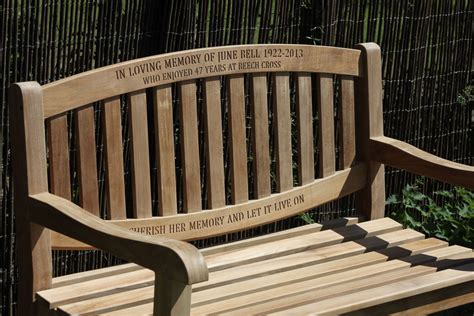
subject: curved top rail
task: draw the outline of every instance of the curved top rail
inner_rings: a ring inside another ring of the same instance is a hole
[[[100,68],[72,76],[43,86],[44,108],[45,119],[84,105],[113,96],[141,89],[187,80],[207,77],[242,73],[263,72],[296,71],[330,73],[357,76],[361,76],[360,50],[331,47],[304,45],[271,44],[245,45],[218,47],[199,49],[163,54],[124,62]]]

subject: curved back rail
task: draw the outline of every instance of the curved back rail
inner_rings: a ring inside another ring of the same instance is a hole
[[[365,162],[356,162],[355,89],[359,77],[365,77],[366,67],[360,50],[300,45],[247,45],[200,49],[161,55],[129,61],[80,74],[43,86],[44,114],[47,126],[50,192],[76,202],[86,210],[99,216],[101,203],[105,203],[105,217],[114,223],[134,231],[150,235],[163,235],[179,239],[196,239],[248,228],[291,216],[364,188],[371,169]],[[58,234],[53,234],[53,248],[79,248],[84,246]],[[98,201],[101,188],[105,189],[105,202]],[[74,182],[78,188],[78,196],[72,196]],[[334,98],[334,86],[338,92],[337,105]],[[103,164],[106,174],[97,174]],[[359,84],[361,92],[369,84]],[[76,138],[69,138],[74,129]],[[174,116],[180,116],[176,126]],[[123,120],[126,110],[128,121]]]

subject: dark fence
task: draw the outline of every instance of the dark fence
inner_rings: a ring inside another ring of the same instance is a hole
[[[470,0],[377,1],[357,0],[294,0],[234,1],[230,0],[172,1],[135,0],[131,1],[105,0],[3,0],[0,4],[0,35],[1,131],[0,138],[1,226],[0,230],[2,314],[14,314],[15,306],[17,272],[15,268],[15,234],[10,167],[9,120],[7,104],[7,88],[12,82],[35,80],[42,84],[80,72],[124,60],[166,52],[198,47],[250,43],[303,43],[349,47],[358,42],[375,41],[382,47],[383,59],[385,134],[398,138],[443,157],[459,162],[472,164],[472,120],[470,103],[474,93],[472,73],[474,8]],[[54,254],[54,271],[58,275],[116,264],[120,260],[99,251],[80,252],[62,251]],[[317,219],[353,214],[352,200],[342,203],[326,205],[313,213]],[[413,180],[412,174],[387,169],[387,193],[399,192],[404,184]],[[227,239],[236,239],[299,224],[299,219],[290,219],[255,231],[231,235]],[[431,188],[439,188],[440,183],[430,183]],[[204,246],[217,240],[198,244]]]

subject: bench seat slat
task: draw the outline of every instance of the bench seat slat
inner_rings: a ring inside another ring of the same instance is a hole
[[[121,111],[121,105],[120,96],[105,100],[102,105],[104,130],[105,159],[106,163],[106,179],[107,207],[108,210],[107,215],[109,219],[126,219],[126,213],[125,190],[125,185],[123,173],[124,168],[123,157],[122,134]]]
[[[382,238],[383,242],[387,244],[383,235],[379,235],[374,238],[368,238],[364,246],[356,245],[361,241],[344,243],[305,251],[281,257],[274,258],[217,271],[212,271],[208,281],[194,285],[196,291],[220,286],[234,282],[251,279],[263,275],[267,275],[291,270],[297,268],[311,266],[316,264],[320,265],[329,264],[329,271],[335,271],[341,267],[333,266],[333,260],[342,260],[340,263],[344,269],[352,265],[352,260],[359,260],[355,256],[366,251],[379,249],[384,247],[378,238]],[[409,234],[388,245],[394,246],[404,242],[420,240],[423,237],[419,234]],[[368,260],[380,260],[381,256],[375,256],[371,253]],[[346,262],[344,258],[351,258]],[[365,257],[360,260],[365,260]]]
[[[339,270],[334,269],[334,273],[328,273],[327,269],[324,269],[325,264],[316,264],[299,268],[297,267],[291,270],[266,275],[256,276],[254,278],[195,292],[192,298],[193,306],[198,306],[245,294],[254,293],[258,291],[318,278],[321,280],[325,278],[333,278],[333,275],[338,275],[351,274],[353,270],[369,266],[374,266],[382,262],[386,262],[387,258],[382,252],[378,252],[379,261],[375,260],[375,255],[370,258],[362,253],[373,250],[382,245],[379,241],[377,245],[367,247],[359,246],[357,251],[357,243],[352,243],[353,248],[351,252],[347,251],[349,256],[352,255],[356,264],[347,269],[341,269],[344,265],[344,260],[338,263],[338,259],[330,261],[334,267],[339,266]],[[404,247],[413,239],[408,236],[401,240],[390,241],[391,237],[382,237],[389,245],[389,247],[394,247],[401,243]],[[434,243],[430,245],[425,243],[421,249],[424,251],[432,250],[433,245],[447,247],[447,244],[438,244]],[[405,256],[408,252],[398,251],[391,259],[399,258]],[[319,255],[315,252],[306,252],[308,256],[311,255],[315,258]],[[411,255],[415,254],[412,251]]]
[[[55,288],[72,284],[88,281],[93,279],[97,279],[112,275],[116,275],[141,269],[143,268],[133,263],[127,263],[129,264],[124,264],[105,268],[87,271],[81,272],[76,273],[53,278],[52,283],[52,288]]]
[[[317,310],[319,315],[331,315],[338,314],[365,307],[373,306],[379,304],[403,298],[436,290],[442,288],[474,280],[474,263],[467,263],[467,264],[435,273],[436,266],[432,267],[422,266],[410,269],[404,274],[399,272],[401,281],[385,284],[388,276],[384,275],[384,280],[379,279],[381,285],[345,295],[338,296],[314,303],[301,306],[292,310],[281,312],[280,315],[287,315],[288,312],[303,313]],[[472,254],[468,255],[472,261]]]
[[[69,200],[71,199],[71,187],[70,176],[69,157],[68,134],[67,115],[63,115],[52,119],[47,122],[48,141],[49,153],[49,159],[50,187],[51,193],[55,194]]]
[[[324,222],[320,224],[316,223],[297,227],[274,233],[237,241],[231,243],[205,248],[200,250],[203,255],[210,255],[218,253],[221,254],[231,251],[241,249],[270,241],[274,241],[316,232],[323,230],[352,225],[358,223],[358,217],[347,217],[345,218],[341,218]]]
[[[393,280],[437,271],[435,267],[421,267],[410,268],[411,264],[402,258],[379,263],[321,277],[313,278],[307,280],[297,281],[284,285],[266,288],[255,293],[243,294],[232,298],[219,300],[218,302],[197,307],[191,312],[195,314],[204,314],[212,312],[223,314],[230,314],[251,315],[257,313],[270,313],[275,310],[296,306],[332,295],[341,295],[379,284],[385,284]],[[473,257],[466,247],[455,251],[445,248],[440,251],[422,253],[426,259],[426,262],[432,262],[436,260],[447,258],[451,259],[461,257],[466,258]],[[305,314],[318,311],[318,309],[308,310],[300,313]]]
[[[147,105],[146,98],[146,90],[140,90],[128,95],[129,105],[129,113],[132,155],[132,168],[133,212],[134,218],[144,218],[152,216],[151,207],[151,194],[150,169],[148,139]]]
[[[213,77],[204,80],[205,102],[205,115],[206,121],[205,125],[206,141],[206,149],[207,169],[208,175],[207,179],[208,183],[208,208],[212,209],[221,207],[225,205],[224,169],[222,131],[221,90],[220,77]]]
[[[263,242],[283,239],[289,237],[317,232],[323,229],[329,229],[339,227],[345,225],[351,225],[356,224],[358,219],[355,217],[341,218],[318,224],[306,225],[271,234],[252,238],[199,250],[205,256],[218,253],[225,253],[233,250],[255,245]],[[99,278],[131,271],[143,268],[135,264],[125,264],[116,266],[94,270],[76,273],[54,278],[52,286],[53,288],[85,281],[95,278]]]
[[[136,306],[145,303],[153,302],[154,289],[154,285],[147,286],[122,292],[115,293],[83,301],[64,305],[59,308],[60,315],[74,315],[87,313],[91,313],[103,315],[112,314],[119,312],[125,315],[130,315],[126,310],[125,306]],[[152,303],[148,309],[148,313],[151,314],[153,309]]]
[[[158,215],[163,216],[173,215],[177,214],[176,176],[175,169],[174,129],[173,124],[172,91],[171,85],[157,87],[153,91],[154,114],[156,145],[157,172],[158,196]]]
[[[121,279],[123,283],[118,282],[117,284],[122,284],[126,288],[127,284],[141,284],[140,280],[144,278],[153,277],[153,272],[145,269],[135,269],[136,265],[127,264],[120,267],[121,268],[114,267],[103,269],[103,273],[99,274],[100,270],[96,270],[73,275],[56,278],[54,288],[40,292],[40,296],[47,300],[51,306],[56,306],[61,303],[78,301],[80,297],[84,297],[100,290],[94,289],[103,282],[108,284],[104,287],[100,287],[106,291],[114,287],[115,282],[109,282],[115,277]],[[92,278],[87,274],[91,274],[95,278]],[[145,282],[149,282],[147,278]]]
[[[284,279],[290,280],[293,276],[299,276],[294,280],[301,282],[305,282],[311,279],[318,278],[328,279],[331,275],[331,266],[339,266],[339,270],[332,269],[335,272],[339,271],[349,276],[354,268],[377,264],[385,261],[389,258],[383,255],[381,250],[377,253],[368,253],[354,256],[354,260],[355,266],[350,263],[345,264],[337,263],[345,260],[339,259],[325,263],[266,276],[264,275],[255,279],[240,282],[206,290],[195,292],[192,297],[194,307],[196,307],[211,303],[212,298],[209,294],[218,293],[221,288],[221,296],[228,296],[233,294],[229,291],[233,288],[236,289],[252,291],[252,283],[254,287],[254,291],[264,290],[274,284],[284,285]],[[61,310],[66,311],[71,314],[76,313],[87,313],[85,312],[105,313],[119,310],[122,312],[126,312],[121,309],[130,306],[130,308],[148,312],[152,310],[151,303],[153,299],[153,286],[143,283],[143,287],[132,289],[127,288],[127,282],[121,288],[114,291],[107,289],[100,295],[96,293],[96,297],[80,302],[74,302],[61,306]],[[411,239],[407,239],[400,247],[409,251],[399,251],[396,257],[392,255],[392,259],[402,257],[410,254],[415,254],[429,251],[435,249],[445,249],[447,243],[434,239],[408,242]],[[391,244],[390,237],[385,238],[380,235],[385,244]],[[366,255],[377,254],[379,258],[378,260],[371,259]],[[357,264],[360,260],[355,257],[365,257],[365,263]],[[130,279],[128,284],[137,284],[136,280]],[[84,293],[79,295],[86,295],[87,289]],[[342,265],[346,268],[341,269]],[[82,289],[85,289],[84,284]],[[388,233],[387,235],[395,233]]]
[[[117,291],[139,287],[142,287],[146,285],[152,285],[154,281],[154,275],[153,271],[146,269],[139,269],[141,270],[132,271],[116,275],[111,275],[101,278],[59,287],[38,292],[38,295],[45,299],[51,307],[67,304],[104,295],[104,293],[113,293]]]
[[[185,213],[192,213],[202,210],[201,199],[200,161],[199,156],[199,150],[198,127],[196,89],[196,84],[193,80],[179,83],[181,124],[182,142],[182,162],[184,189],[183,200]]]
[[[212,312],[236,314],[260,312],[274,312],[288,307],[301,308],[328,301],[333,297],[341,295],[352,295],[356,291],[364,291],[368,288],[382,286],[410,278],[434,273],[438,270],[472,261],[473,254],[470,249],[457,246],[447,247],[447,243],[433,238],[422,240],[422,235],[410,230],[398,230],[362,239],[305,251],[284,257],[295,259],[298,255],[312,253],[312,257],[327,258],[320,263],[313,261],[311,265],[302,266],[296,265],[292,269],[258,275],[248,279],[243,278],[232,279],[233,274],[228,272],[239,267],[210,273],[210,277],[227,271],[227,278],[231,278],[230,282],[221,282],[215,287],[200,287],[198,283],[193,287],[192,306],[191,314],[199,314]],[[103,269],[110,272],[103,278],[88,280],[71,285],[63,285],[50,290],[39,292],[39,299],[59,308],[59,314],[97,313],[106,314],[115,312],[148,314],[152,312],[154,289],[154,272],[144,269],[134,270],[118,275],[111,271],[118,268]],[[341,257],[335,249],[348,246],[354,248]],[[272,259],[259,262],[260,265],[273,266]],[[66,282],[68,277],[57,278],[59,282]],[[313,233],[321,235],[325,231]],[[134,265],[126,265],[129,270]],[[315,298],[319,298],[319,302],[314,303]],[[340,231],[346,228],[335,229]]]
[[[99,206],[99,197],[97,175],[96,148],[94,120],[94,107],[91,105],[84,108],[77,110],[75,119],[76,123],[77,151],[77,155],[79,167],[77,167],[79,184],[79,205],[90,212],[98,216],[100,211]]]
[[[260,298],[252,307],[249,301],[243,303],[247,307],[234,309],[233,313],[251,314],[256,311],[268,314],[274,314],[271,312],[281,310],[282,313],[276,312],[275,315],[287,315],[290,313],[305,315],[316,312],[321,312],[321,309],[317,308],[317,303],[310,303],[329,297],[334,297],[333,300],[336,301],[342,297],[356,293],[365,289],[404,280],[422,275],[435,274],[438,265],[430,266],[423,265],[412,267],[406,261],[398,259],[354,270],[344,274],[337,275],[332,275],[328,280],[328,285],[324,284],[324,280],[320,279],[321,283],[311,284],[311,281],[299,284],[301,287],[294,287],[293,292],[291,292],[290,286],[278,288],[273,291],[267,291],[268,298],[265,300],[264,293],[259,292]],[[469,260],[473,256],[465,251],[459,251],[453,254],[449,252],[448,256],[440,255],[440,258],[433,256],[428,252],[431,261],[440,260],[439,265],[442,266],[444,257],[450,260],[461,257]],[[373,292],[374,296],[383,294],[383,292]],[[225,311],[219,314],[226,315]]]
[[[373,277],[368,280],[374,282],[376,287],[364,289],[371,285],[366,283],[366,279],[344,283],[338,286],[310,292],[310,296],[314,298],[317,295],[326,295],[330,294],[329,290],[334,291],[334,295],[347,291],[344,295],[307,305],[302,306],[308,309],[304,312],[298,312],[304,308],[297,310],[287,310],[270,314],[274,315],[305,314],[317,312],[318,315],[330,315],[339,314],[353,309],[354,305],[363,306],[373,306],[381,302],[403,298],[420,293],[426,293],[440,289],[446,286],[455,285],[464,283],[472,286],[474,278],[474,263],[459,266],[453,269],[448,269],[435,273],[436,268],[432,268],[423,266],[419,266],[399,271],[395,271],[378,276]],[[150,315],[153,307],[153,303],[139,303],[138,304],[119,311],[129,314],[145,314]],[[244,310],[239,309],[226,313],[219,312],[219,315],[242,315]],[[191,309],[191,315],[202,315],[201,311],[197,309]],[[361,292],[368,301],[358,302],[357,299],[360,299]],[[391,282],[389,284],[378,286],[376,282],[383,283]],[[283,297],[282,302],[288,301],[288,297]],[[344,304],[339,303],[341,299],[344,299]],[[362,289],[359,293],[352,291]],[[329,309],[321,309],[328,307],[325,305],[329,305]],[[114,315],[105,313],[102,315]],[[379,294],[384,292],[384,296]],[[256,311],[261,311],[258,307]],[[270,305],[274,304],[273,300]],[[210,312],[217,312],[213,310]]]
[[[312,234],[283,239],[249,247],[245,249],[234,251],[228,254],[222,254],[211,255],[206,258],[208,264],[208,268],[212,271],[237,266],[242,264],[254,262],[291,254],[297,252],[334,244],[340,243],[344,241],[355,240],[383,233],[401,229],[401,225],[391,219],[385,218],[386,219],[377,220],[375,226],[372,222],[367,222],[338,229],[324,231]]]

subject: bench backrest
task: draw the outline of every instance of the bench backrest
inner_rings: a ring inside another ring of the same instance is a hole
[[[42,86],[46,130],[50,192],[74,201],[88,211],[100,216],[99,189],[105,188],[105,217],[116,224],[144,234],[168,236],[179,239],[196,239],[248,228],[291,216],[327,202],[358,191],[362,196],[360,205],[366,216],[374,218],[383,215],[383,171],[380,165],[371,163],[363,145],[370,135],[382,134],[380,52],[376,44],[365,44],[356,49],[348,49],[300,45],[250,45],[200,49],[149,57],[117,64],[77,75]],[[58,248],[81,247],[77,243],[55,234],[51,245]],[[74,184],[78,186],[78,197],[72,195]],[[103,152],[98,160],[97,144]],[[333,101],[336,87],[338,104]],[[335,128],[335,109],[337,113],[337,132]],[[124,134],[129,135],[129,141],[124,142]],[[105,175],[98,174],[98,170],[105,170]]]

